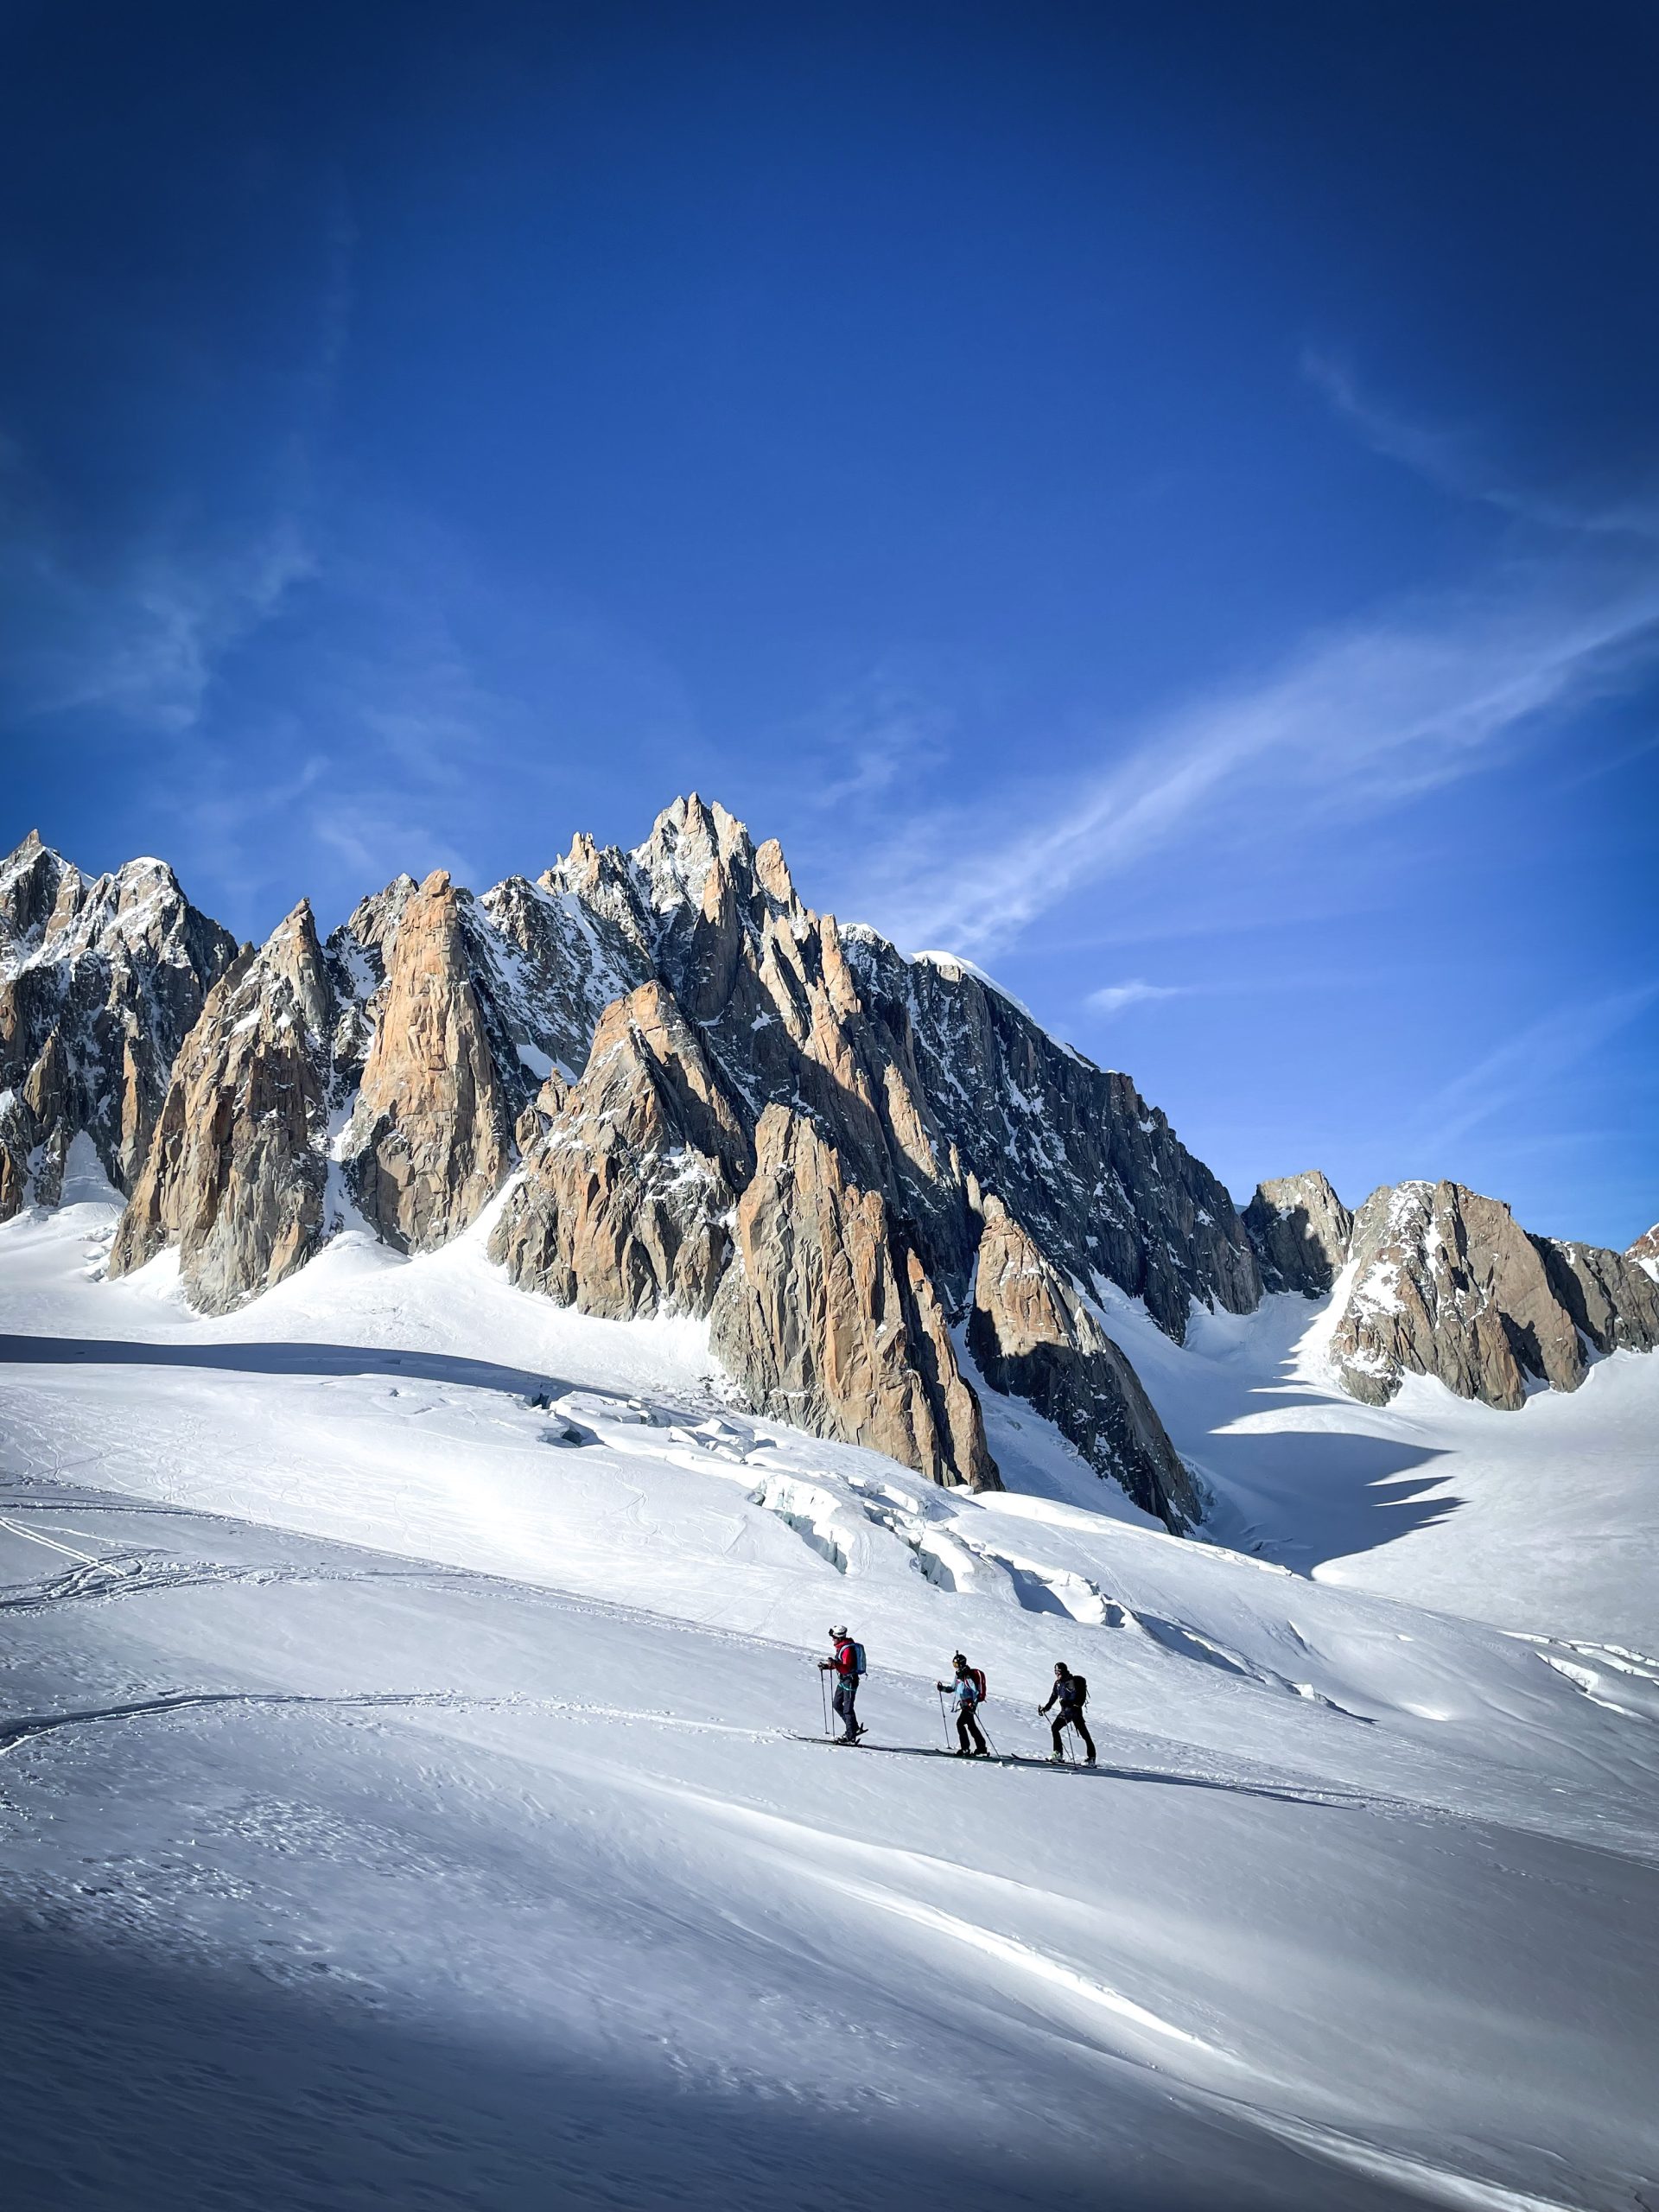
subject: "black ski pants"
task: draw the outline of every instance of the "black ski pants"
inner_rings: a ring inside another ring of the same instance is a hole
[[[1096,1748],[1081,1711],[1075,1709],[1062,1710],[1055,1715],[1051,1725],[1055,1757],[1065,1757],[1065,1748],[1062,1740],[1062,1731],[1068,1726],[1075,1727],[1081,1738],[1088,1760],[1093,1762],[1096,1758]]]
[[[972,1708],[958,1706],[956,1712],[956,1723],[959,1748],[964,1753],[972,1751],[988,1754],[988,1749]]]

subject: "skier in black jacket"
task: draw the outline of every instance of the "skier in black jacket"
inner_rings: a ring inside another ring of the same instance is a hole
[[[1042,1715],[1058,1705],[1051,1726],[1054,1748],[1052,1756],[1055,1762],[1064,1762],[1066,1755],[1061,1731],[1070,1725],[1078,1732],[1085,1750],[1085,1764],[1096,1764],[1096,1748],[1083,1715],[1087,1692],[1083,1679],[1073,1675],[1065,1662],[1055,1662],[1055,1682],[1049,1697],[1039,1709]]]

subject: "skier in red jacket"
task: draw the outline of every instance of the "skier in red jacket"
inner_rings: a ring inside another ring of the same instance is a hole
[[[836,1741],[854,1745],[865,1731],[855,1717],[855,1699],[861,1674],[858,1649],[844,1625],[829,1631],[835,1650],[833,1658],[818,1662],[819,1671],[833,1673],[836,1679],[833,1699],[834,1710],[843,1724],[843,1733]]]

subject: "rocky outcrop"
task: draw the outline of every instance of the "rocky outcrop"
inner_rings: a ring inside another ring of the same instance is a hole
[[[804,905],[775,842],[755,848],[740,821],[692,795],[664,811],[644,845],[626,855],[579,843],[540,887],[580,902],[613,975],[650,963],[698,1027],[733,1096],[755,1117],[772,1102],[805,1110],[830,1132],[851,1177],[909,1223],[927,1272],[953,1315],[965,1312],[978,1237],[977,1189],[994,1185],[1071,1274],[1087,1281],[1096,1274],[1146,1300],[1158,1322],[1179,1338],[1192,1300],[1248,1312],[1261,1295],[1256,1259],[1229,1196],[1123,1077],[1107,1073],[1047,1036],[1026,1012],[970,969],[933,955],[910,962],[872,931],[848,930]]]
[[[515,1282],[594,1314],[621,1319],[654,1312],[708,1313],[731,1254],[730,1216],[753,1163],[749,1133],[689,1023],[664,985],[653,980],[612,1006],[600,1022],[582,1083],[567,1094],[555,1087],[526,1128],[523,1174],[510,1191],[489,1248]]]
[[[181,1281],[192,1305],[204,1313],[224,1313],[299,1268],[321,1243],[327,1229],[325,1146],[329,1100],[329,1042],[337,1020],[337,996],[308,904],[301,903],[258,953],[246,950],[214,987],[176,1062],[149,1153],[118,1230],[110,1264],[112,1274],[129,1273],[171,1243],[179,1246]]]
[[[756,1410],[825,1436],[886,1452],[942,1484],[980,1489],[1001,1486],[986,1445],[978,1401],[958,1369],[944,1309],[916,1249],[906,1243],[880,1192],[861,1189],[848,1179],[839,1154],[808,1116],[774,1103],[760,1118],[755,1171],[736,1208],[736,1255],[714,1304],[710,1345],[740,1381]]]
[[[997,1392],[1020,1396],[1062,1431],[1100,1473],[1116,1478],[1135,1503],[1179,1533],[1200,1519],[1202,1500],[1127,1357],[998,1198],[984,1200],[984,1221],[966,1341],[982,1377]]]
[[[462,927],[461,899],[446,871],[436,871],[406,898],[385,953],[385,979],[375,996],[373,1036],[343,1153],[353,1195],[362,1215],[387,1243],[406,1252],[431,1249],[476,1218],[500,1187],[513,1162],[512,1128],[529,1083],[508,1083],[490,1049],[485,1008],[474,982]]]
[[[1651,1276],[1659,1278],[1659,1223],[1650,1228],[1629,1248],[1626,1256]]]
[[[171,870],[156,860],[134,860],[112,874],[90,879],[31,834],[0,865],[0,1219],[29,1203],[56,1204],[71,1142],[81,1130],[89,1134],[106,1176],[123,1192],[130,1189],[143,1161],[178,1052],[211,988],[237,955],[235,939],[188,903]]]
[[[1552,1291],[1576,1326],[1600,1354],[1627,1349],[1645,1352],[1659,1348],[1659,1284],[1632,1257],[1601,1248],[1536,1237],[1533,1241],[1541,1258]]]
[[[1354,1273],[1332,1340],[1332,1357],[1343,1387],[1368,1403],[1390,1400],[1407,1372],[1435,1376],[1458,1395],[1503,1408],[1519,1408],[1535,1382],[1570,1391],[1583,1380],[1587,1361],[1573,1318],[1560,1300],[1539,1249],[1515,1223],[1507,1206],[1451,1183],[1412,1182],[1373,1192],[1356,1218],[1351,1243]]]
[[[1259,1262],[1264,1288],[1277,1292],[1299,1292],[1311,1299],[1328,1294],[1346,1261],[1354,1221],[1323,1173],[1315,1170],[1259,1184],[1242,1218]]]
[[[537,880],[514,875],[477,899],[441,874],[387,884],[321,945],[303,907],[255,956],[194,912],[161,864],[143,861],[92,885],[33,839],[0,868],[0,1213],[55,1194],[70,1139],[85,1128],[130,1205],[116,1244],[118,1268],[176,1242],[188,1294],[219,1312],[288,1274],[342,1225],[421,1252],[465,1230],[505,1191],[491,1249],[517,1282],[597,1314],[709,1313],[716,1349],[758,1406],[830,1435],[877,1446],[948,1482],[994,1484],[976,1397],[957,1367],[950,1330],[967,1321],[985,1382],[1021,1394],[1169,1526],[1191,1525],[1198,1497],[1099,1311],[1114,1285],[1179,1341],[1194,1304],[1247,1313],[1268,1287],[1323,1295],[1352,1252],[1335,1339],[1339,1373],[1362,1395],[1387,1396],[1409,1370],[1509,1405],[1537,1377],[1571,1388],[1594,1351],[1656,1342],[1650,1262],[1524,1236],[1502,1208],[1445,1185],[1379,1193],[1354,1224],[1322,1175],[1262,1185],[1244,1216],[1128,1080],[1061,1045],[971,965],[936,953],[914,956],[804,904],[779,848],[694,795],[669,807],[632,853],[581,838]]]
[[[850,929],[844,937],[849,964],[869,1019],[924,1102],[937,1153],[973,1186],[995,1189],[1058,1267],[1084,1284],[1101,1279],[1143,1300],[1165,1332],[1181,1342],[1192,1301],[1243,1313],[1257,1305],[1262,1289],[1255,1255],[1228,1192],[1179,1141],[1161,1111],[1147,1104],[1127,1076],[1103,1070],[1047,1035],[1023,1008],[967,964],[932,953],[907,960],[873,931]]]
[[[776,842],[755,848],[741,822],[694,796],[668,809],[627,863],[657,968],[701,1031],[731,1090],[753,1118],[772,1102],[809,1113],[830,1133],[851,1178],[912,1223],[927,1268],[955,1311],[964,1302],[976,1233],[964,1177],[931,1109],[907,1043],[871,1016],[833,917],[815,915],[800,899]]]

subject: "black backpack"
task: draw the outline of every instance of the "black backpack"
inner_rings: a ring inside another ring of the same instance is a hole
[[[1087,1703],[1088,1688],[1086,1678],[1081,1675],[1074,1674],[1070,1676],[1070,1687],[1073,1694],[1075,1705],[1080,1709]]]

